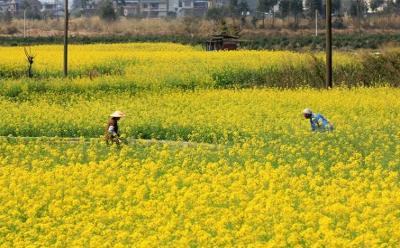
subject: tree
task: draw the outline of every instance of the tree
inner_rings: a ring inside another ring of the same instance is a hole
[[[332,0],[332,13],[338,14],[338,16],[341,12],[341,4],[342,4],[341,0]]]
[[[258,0],[258,5],[257,7],[258,11],[265,13],[266,12],[271,12],[272,8],[277,4],[278,0]],[[263,26],[265,26],[265,14],[263,14]]]
[[[281,0],[279,4],[279,6],[282,18],[284,18],[290,15],[289,13],[290,11],[290,0]]]
[[[351,2],[350,11],[350,15],[353,17],[359,17],[367,13],[368,9],[368,5],[366,1],[364,0],[354,0]]]
[[[116,6],[117,7],[118,15],[123,15],[123,6],[127,5],[126,4],[126,1],[124,0],[115,0]]]
[[[241,26],[244,26],[246,24],[246,20],[247,12],[251,11],[250,10],[250,8],[247,3],[248,2],[242,1],[241,1],[238,6],[238,10],[240,14],[241,18]]]
[[[299,16],[303,11],[303,5],[302,0],[281,0],[279,5],[280,7],[281,12],[281,16],[284,18],[290,16],[294,16],[295,18],[295,26],[297,26],[299,21],[298,15]]]
[[[308,12],[308,16],[313,19],[315,16],[315,11],[317,10],[319,15],[323,15],[324,11],[323,10],[323,5],[322,0],[306,0],[306,5],[309,10]]]
[[[41,14],[42,3],[38,0],[25,0],[22,2],[21,9],[21,13],[22,15],[25,9],[26,13],[26,18],[33,19],[41,19],[42,15]]]
[[[10,23],[12,21],[13,17],[11,12],[7,10],[7,12],[6,10],[3,16],[2,15],[2,20],[6,23]]]
[[[281,0],[279,6],[280,6],[281,14],[282,17],[286,17],[291,15],[296,17],[297,16],[303,12],[303,5],[302,0]]]
[[[250,8],[247,2],[245,1],[241,1],[238,6],[238,9],[239,13],[243,16],[244,14],[245,16],[247,12],[250,11]]]
[[[229,0],[229,4],[228,7],[230,15],[233,19],[233,20],[238,17],[240,16],[240,14],[238,6],[239,4],[238,5],[238,0]]]
[[[206,19],[211,20],[217,23],[221,22],[222,18],[223,20],[226,12],[224,8],[209,8],[206,14]]]
[[[396,0],[387,0],[386,5],[385,9],[384,7],[384,12],[388,14],[398,13],[400,9],[400,0],[394,1]]]
[[[258,0],[258,6],[257,8],[259,11],[268,12],[272,10],[273,6],[277,4],[278,0]]]
[[[370,3],[370,7],[372,11],[377,11],[377,9],[383,6],[384,2],[384,0],[371,0]]]
[[[107,21],[112,21],[116,20],[117,17],[115,12],[113,6],[112,2],[109,0],[103,0],[100,5],[100,9],[99,10],[100,14],[100,18]]]

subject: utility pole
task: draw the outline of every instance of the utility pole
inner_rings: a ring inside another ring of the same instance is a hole
[[[327,88],[331,88],[333,87],[332,82],[332,29],[331,14],[332,0],[326,0],[326,86]]]
[[[360,0],[357,0],[357,18],[358,32],[360,35],[361,31],[361,25],[360,10]]]
[[[64,77],[67,77],[68,75],[68,21],[69,17],[68,8],[68,0],[63,0],[65,1],[64,10],[65,16],[64,35]]]
[[[317,38],[318,34],[318,11],[319,10],[315,9],[315,35]]]

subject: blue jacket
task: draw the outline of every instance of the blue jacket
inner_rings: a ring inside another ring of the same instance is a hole
[[[329,131],[333,130],[333,127],[324,116],[318,113],[316,114],[313,113],[310,119],[310,122],[312,131],[324,131],[328,130]]]

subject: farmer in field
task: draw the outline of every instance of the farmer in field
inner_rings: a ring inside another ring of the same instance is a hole
[[[310,120],[311,128],[312,131],[332,131],[334,127],[333,126],[324,116],[318,113],[313,113],[311,109],[307,108],[303,110],[303,114],[305,119],[309,119]]]
[[[121,141],[119,132],[118,131],[118,122],[121,118],[125,116],[126,115],[122,112],[120,111],[116,111],[109,116],[111,117],[110,120],[109,120],[106,128],[105,137],[107,143],[111,142],[112,143],[120,144]]]

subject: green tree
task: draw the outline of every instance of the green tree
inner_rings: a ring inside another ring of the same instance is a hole
[[[266,12],[270,12],[275,5],[277,4],[278,0],[258,0],[258,4],[257,7],[258,11],[265,13]],[[265,26],[265,16],[263,13],[263,26]]]
[[[367,13],[368,9],[368,5],[366,1],[364,0],[353,0],[351,3],[350,10],[350,14],[352,17],[356,17],[359,15],[360,17]]]
[[[341,7],[342,3],[341,0],[332,0],[332,13],[339,14],[341,13]]]
[[[259,11],[268,12],[272,10],[273,6],[277,4],[278,0],[258,0],[258,4],[257,8]]]
[[[24,0],[21,5],[21,15],[24,15],[23,14],[24,10],[26,14],[26,18],[33,19],[40,19],[42,18],[41,11],[42,5],[40,1],[38,0]],[[24,16],[20,16],[22,17]]]
[[[280,6],[281,14],[282,17],[286,17],[290,15],[293,16],[297,16],[303,13],[303,5],[302,0],[281,0],[279,6]]]
[[[112,21],[116,20],[117,17],[112,4],[111,0],[103,0],[100,5],[99,12],[101,20],[102,19],[108,21]]]
[[[238,0],[229,0],[229,4],[228,7],[230,15],[232,18],[236,18],[240,16],[239,8],[238,7],[239,5]]]
[[[245,16],[247,12],[250,11],[250,8],[247,2],[245,1],[241,1],[238,6],[239,13],[242,15],[242,12]]]
[[[284,18],[290,16],[296,17],[295,18],[295,26],[297,26],[299,21],[299,15],[301,15],[303,11],[303,5],[302,0],[281,0],[279,5],[280,7],[281,12],[281,16]]]
[[[306,0],[306,6],[308,9],[309,10],[307,14],[309,17],[313,19],[315,16],[315,10],[317,10],[319,15],[323,15],[324,13],[323,8],[323,4],[322,0]]]
[[[247,3],[248,2],[242,1],[241,1],[238,6],[238,10],[240,14],[241,18],[241,26],[244,26],[246,23],[246,18],[247,12],[251,11],[250,10],[250,8]]]

